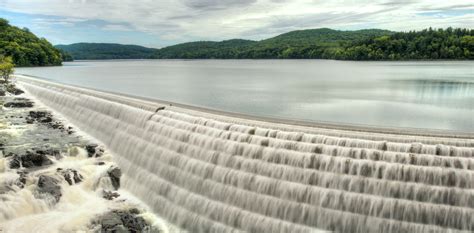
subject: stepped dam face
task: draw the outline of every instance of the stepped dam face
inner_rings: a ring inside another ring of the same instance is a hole
[[[19,76],[19,84],[31,95],[107,146],[124,173],[124,188],[133,193],[164,219],[189,232],[316,232],[320,231],[355,232],[474,232],[474,140],[472,135],[447,135],[391,130],[337,129],[319,126],[307,126],[268,122],[229,116],[151,101],[52,83]]]

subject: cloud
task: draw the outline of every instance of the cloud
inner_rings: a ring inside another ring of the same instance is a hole
[[[189,7],[193,9],[202,10],[210,10],[227,9],[233,7],[243,7],[248,6],[258,1],[256,0],[183,0],[184,4]]]
[[[419,10],[434,11],[454,10],[474,10],[474,3],[470,3],[466,4],[457,4],[439,5],[430,5],[421,7]]]
[[[88,25],[103,31],[104,35],[113,31],[128,32],[127,40],[133,39],[133,34],[144,33],[156,39],[152,42],[155,47],[194,40],[220,40],[236,38],[262,39],[291,30],[324,27],[343,29],[379,28],[393,30],[413,30],[431,27],[441,27],[448,26],[473,28],[473,13],[474,5],[471,0],[366,0],[337,0],[333,1],[313,0],[140,0],[44,0],[40,1],[22,0],[0,0],[0,10],[30,15],[38,20],[35,24],[52,28],[49,32],[44,31],[45,36],[54,29],[59,30],[59,25],[73,27]]]
[[[119,24],[108,24],[102,27],[103,30],[114,31],[131,31],[133,30],[129,27],[125,25]]]

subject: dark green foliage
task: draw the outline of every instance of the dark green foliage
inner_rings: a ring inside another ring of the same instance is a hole
[[[13,61],[11,57],[5,57],[2,55],[0,55],[0,78],[1,78],[5,79],[2,81],[8,82],[10,77],[10,75],[14,73],[14,66]]]
[[[464,29],[459,28],[455,29],[450,28],[434,30],[432,28],[420,31],[400,32],[390,35],[366,39],[366,40],[355,42],[347,46],[332,51],[330,57],[337,59],[354,60],[410,60],[423,59],[427,60],[434,59],[474,59],[474,30]]]
[[[223,58],[221,59],[230,58],[238,58],[242,51],[249,48],[258,42],[248,40],[234,39],[220,42],[206,41],[192,42],[180,44],[163,48],[157,51],[157,57],[167,59],[174,59],[178,58],[189,59],[208,58],[212,59]]]
[[[61,55],[63,61],[72,61],[74,60],[72,56],[72,55],[65,51],[61,49],[57,49],[60,51]]]
[[[392,34],[392,32],[384,30],[378,30],[340,31],[324,28],[320,29],[300,30],[287,33],[268,39],[260,41],[238,40],[230,40],[219,42],[210,42],[210,41],[186,43],[164,48],[158,51],[158,58],[184,58],[186,59],[199,58],[241,59],[243,58],[252,59],[293,58],[327,58],[325,54],[335,48],[338,48],[345,43],[379,36]]]
[[[316,29],[295,31],[283,34],[276,37],[260,41],[256,41],[237,39],[223,41],[219,42],[209,41],[202,41],[185,43],[158,49],[147,48],[139,46],[114,44],[92,43],[81,43],[69,45],[58,45],[56,47],[70,53],[74,59],[153,59],[157,58],[166,59],[239,59],[254,58],[259,59],[270,58],[323,58],[327,49],[338,48],[341,44],[350,42],[356,40],[360,40],[378,36],[391,34],[393,32],[382,30],[336,31],[338,30],[324,29]]]
[[[148,59],[155,58],[156,49],[148,48],[140,46],[134,45],[108,44],[110,43],[75,43],[77,44],[65,45],[56,45],[56,48],[60,49],[71,55],[73,59],[78,60],[85,60],[108,59]]]
[[[395,32],[374,29],[353,31],[341,31],[324,28],[318,29],[292,31],[266,40],[256,41],[236,39],[218,42],[208,41],[189,42],[159,49],[154,49],[131,45],[83,43],[68,45],[61,45],[57,47],[71,54],[74,59],[204,59],[329,59],[352,60],[404,60],[427,59],[473,59],[474,53],[474,43],[473,30],[452,28],[435,30],[431,29],[415,32]]]
[[[46,39],[37,37],[26,28],[22,29],[9,25],[8,21],[0,18],[0,55],[12,57],[13,61],[16,66],[40,66],[61,65],[62,60],[60,52],[49,43]]]

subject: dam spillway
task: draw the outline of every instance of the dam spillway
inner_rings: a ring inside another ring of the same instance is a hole
[[[124,188],[133,193],[163,218],[181,228],[193,232],[315,232],[319,231],[356,232],[474,232],[474,140],[471,134],[456,135],[426,134],[418,132],[363,130],[286,124],[282,122],[268,122],[224,115],[152,101],[48,82],[26,77],[19,77],[19,82],[28,93],[104,144],[113,152],[115,160],[124,172]]]

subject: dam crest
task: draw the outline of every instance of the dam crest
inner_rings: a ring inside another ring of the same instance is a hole
[[[270,122],[173,105],[165,102],[153,101],[53,83],[19,75],[18,82],[28,93],[107,146],[124,173],[123,187],[138,197],[160,216],[179,227],[192,232],[310,232],[325,231],[348,232],[474,232],[474,138],[468,134],[459,135],[398,130],[379,130],[301,125],[278,122]]]

